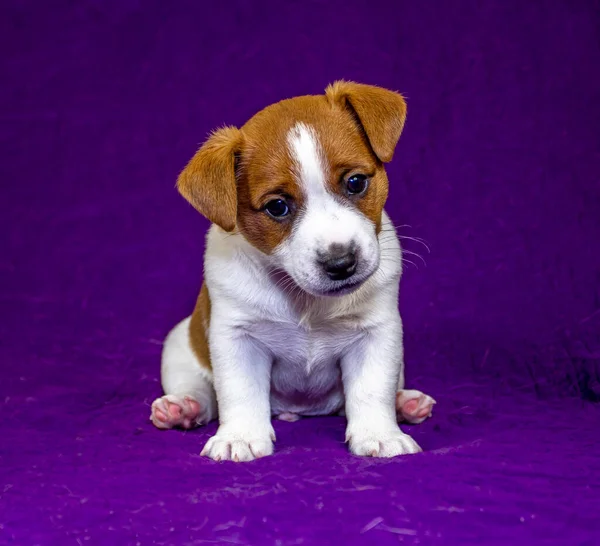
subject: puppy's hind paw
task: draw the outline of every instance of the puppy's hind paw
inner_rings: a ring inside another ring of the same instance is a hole
[[[433,408],[436,402],[433,398],[417,390],[399,390],[396,396],[396,408],[398,420],[406,422],[410,424],[418,424],[431,417]]]
[[[182,397],[174,395],[165,395],[155,400],[151,407],[151,414],[150,419],[155,426],[160,429],[167,429],[176,428],[190,429],[205,423],[206,422],[207,408],[203,407],[198,401],[188,396]]]

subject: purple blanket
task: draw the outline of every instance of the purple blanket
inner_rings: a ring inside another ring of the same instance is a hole
[[[510,544],[596,545],[600,543],[600,9],[598,0],[418,2],[339,0],[294,2],[38,1],[5,0],[0,8],[0,152],[2,265],[0,271],[0,545],[141,545]],[[412,254],[402,282],[400,303],[405,324],[408,386],[426,391],[438,400],[432,420],[408,429],[425,452],[392,460],[360,459],[346,452],[341,417],[276,423],[276,455],[249,464],[215,463],[198,456],[215,425],[192,432],[158,432],[149,421],[149,404],[159,393],[160,346],[168,330],[191,310],[201,282],[203,239],[207,224],[174,190],[175,177],[209,130],[223,124],[240,124],[263,106],[291,95],[322,92],[326,84],[340,77],[396,89],[407,95],[409,115],[394,162],[390,165],[391,193],[388,210]]]

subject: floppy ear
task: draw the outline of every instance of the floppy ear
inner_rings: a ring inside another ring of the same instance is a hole
[[[406,104],[403,97],[398,93],[384,89],[379,87],[343,81],[337,81],[327,87],[325,93],[329,100],[351,110],[364,130],[374,152],[379,159],[385,163],[392,160],[396,146],[403,128],[406,116]]]
[[[237,194],[235,170],[235,155],[240,152],[242,141],[242,134],[236,127],[225,127],[214,132],[196,153],[178,177],[177,186],[180,193],[204,216],[210,221],[227,231],[233,231],[236,225],[237,209]]]

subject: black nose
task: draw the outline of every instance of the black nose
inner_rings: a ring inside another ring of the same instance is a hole
[[[336,247],[330,249],[330,251],[319,260],[323,267],[325,272],[330,279],[335,281],[339,281],[347,279],[355,273],[357,264],[356,256],[355,252],[346,247],[340,247],[336,245]]]

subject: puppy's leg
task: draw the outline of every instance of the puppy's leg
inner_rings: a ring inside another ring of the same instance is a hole
[[[215,436],[209,439],[201,454],[216,460],[249,461],[272,454],[275,435],[271,422],[270,401],[270,382],[271,358],[265,348],[239,328],[226,326],[233,311],[226,309],[220,317],[218,312],[213,313],[210,333],[211,353],[215,387],[219,404],[219,415],[220,425]]]
[[[161,367],[161,377],[164,395],[153,402],[150,419],[157,428],[164,429],[179,427],[187,429],[204,424],[217,417],[217,406],[210,368],[205,363],[201,363],[191,347],[189,334],[190,318],[188,317],[176,326],[169,334],[164,345]]]
[[[436,402],[432,397],[417,390],[408,390],[404,388],[404,363],[402,358],[398,386],[398,390],[396,396],[396,407],[397,417],[399,421],[411,424],[418,424],[431,417],[433,408]]]
[[[346,438],[351,452],[357,455],[379,457],[392,457],[403,454],[415,453],[421,450],[414,440],[400,430],[397,421],[395,402],[402,359],[402,329],[399,317],[391,313],[389,320],[366,333],[365,337],[344,356],[341,361],[342,375],[346,400],[346,414],[348,422],[346,432]]]

